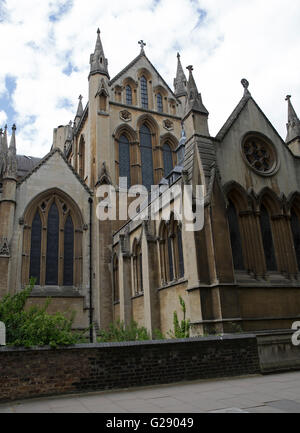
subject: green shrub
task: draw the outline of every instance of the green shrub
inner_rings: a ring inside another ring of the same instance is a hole
[[[173,327],[174,327],[173,331],[169,331],[168,334],[169,337],[177,339],[188,338],[189,338],[190,334],[190,320],[186,318],[186,306],[184,301],[181,296],[179,296],[179,300],[183,314],[183,319],[180,324],[179,322],[178,315],[176,311],[174,311],[173,316]]]
[[[145,327],[139,327],[135,321],[132,321],[129,326],[125,326],[124,322],[118,322],[110,324],[108,331],[104,330],[99,330],[97,341],[101,343],[106,342],[115,342],[136,341],[141,341],[150,340],[150,335]]]
[[[72,331],[72,326],[75,316],[74,312],[69,320],[61,313],[57,313],[53,315],[48,314],[46,311],[51,301],[49,298],[42,307],[34,306],[25,310],[25,304],[31,293],[34,285],[34,280],[31,279],[30,286],[21,292],[14,295],[6,295],[0,302],[0,321],[4,322],[6,326],[6,336],[7,344],[11,346],[21,346],[28,347],[49,345],[54,348],[61,345],[73,345],[85,341],[82,333],[77,333]]]

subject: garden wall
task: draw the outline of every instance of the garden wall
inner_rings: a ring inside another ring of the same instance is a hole
[[[165,384],[193,380],[236,376],[260,373],[258,352],[256,336],[252,335],[199,338],[184,340],[176,340],[84,345],[58,349],[42,348],[36,349],[0,348],[0,401],[19,399],[37,396],[41,396],[125,388],[159,384]]]

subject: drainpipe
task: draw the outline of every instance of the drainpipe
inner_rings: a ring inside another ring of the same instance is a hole
[[[92,272],[93,268],[92,263],[92,213],[93,199],[89,197],[90,211],[90,242],[89,246],[90,262],[90,267],[89,269],[90,273],[89,277],[90,281],[90,285],[89,298],[90,299],[89,314],[90,335],[90,343],[94,343],[93,334],[93,298],[92,283],[93,277]]]

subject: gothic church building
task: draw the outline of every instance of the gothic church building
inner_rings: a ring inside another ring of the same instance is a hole
[[[43,159],[17,155],[14,125],[10,139],[6,127],[0,131],[0,297],[22,290],[33,276],[36,282],[29,304],[43,304],[46,297],[53,298],[48,311],[76,312],[74,327],[83,330],[92,322],[96,329],[107,327],[113,321],[121,320],[128,324],[133,320],[153,333],[158,328],[165,334],[173,327],[173,311],[177,310],[180,318],[179,295],[185,300],[192,334],[231,332],[237,329],[252,331],[290,328],[292,323],[300,318],[300,122],[288,96],[288,135],[285,143],[250,94],[247,80],[242,80],[244,95],[215,138],[209,133],[208,114],[194,80],[192,67],[188,67],[187,78],[178,53],[178,69],[172,90],[146,56],[142,40],[140,54],[111,80],[99,30],[95,50],[90,57],[89,91],[88,102],[83,108],[81,96],[74,121],[55,129],[52,148]],[[118,180],[127,177],[127,187],[142,184],[149,189],[151,185],[171,186],[204,185],[204,228],[190,233],[172,210],[169,221],[164,219],[160,210],[155,220],[98,220],[96,212],[100,199],[97,195],[98,186],[113,186],[119,195],[123,186]]]

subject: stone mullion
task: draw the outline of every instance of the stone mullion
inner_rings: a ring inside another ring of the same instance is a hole
[[[131,142],[130,151],[131,171],[132,178],[131,181],[132,185],[138,185],[142,183],[141,161],[141,155],[138,141],[134,141],[136,142]]]
[[[286,215],[282,218],[281,222],[283,243],[284,243],[284,255],[286,262],[287,269],[289,276],[294,274],[294,275],[298,273],[298,268],[294,246],[293,238],[290,223],[290,218]]]
[[[152,133],[151,135],[152,153],[153,171],[153,176],[154,184],[158,184],[160,179],[158,180],[157,180],[159,175],[157,172],[157,168],[159,168],[158,162],[157,147],[157,137],[155,133]]]
[[[162,146],[160,145],[154,147],[154,171],[155,173],[154,178],[155,184],[159,184],[160,180],[164,177],[163,158],[163,155]]]

